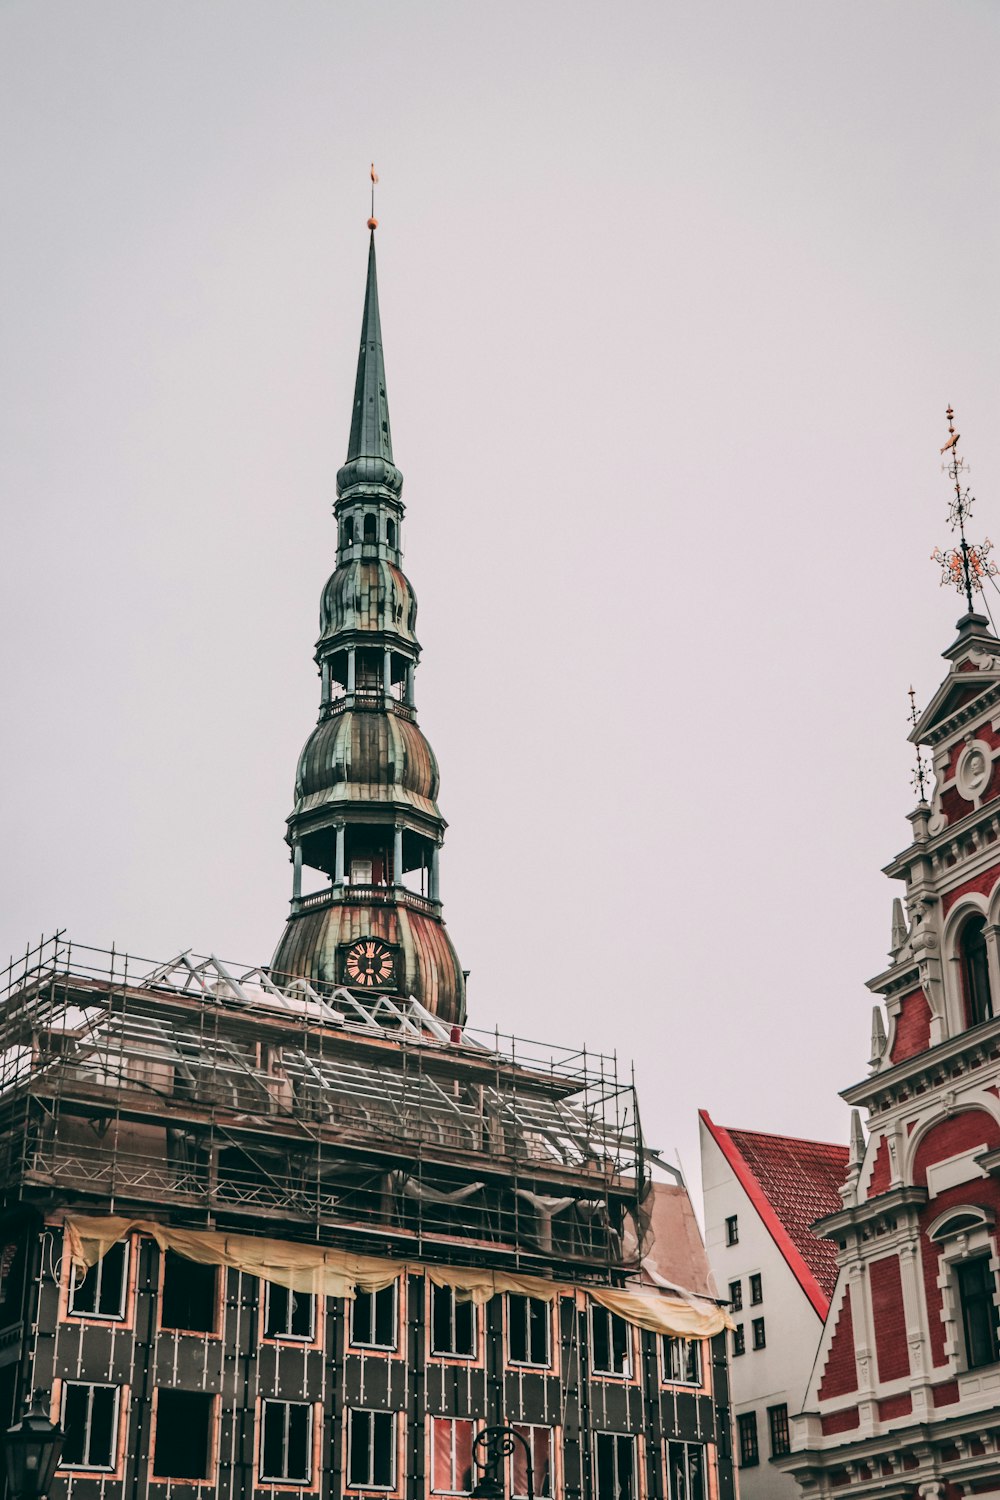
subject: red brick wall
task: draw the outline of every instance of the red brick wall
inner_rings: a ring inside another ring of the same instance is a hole
[[[880,1381],[887,1382],[907,1376],[910,1372],[899,1258],[894,1255],[870,1262],[869,1271],[878,1373]]]
[[[930,1026],[931,1014],[930,1007],[922,991],[918,990],[903,998],[896,1021],[890,1057],[891,1063],[897,1063],[926,1050],[930,1044]]]
[[[838,1314],[818,1394],[821,1401],[857,1390],[857,1374],[853,1328],[853,1318],[850,1286],[845,1284],[841,1304]]]
[[[946,1364],[944,1325],[942,1321],[942,1295],[937,1283],[939,1271],[940,1248],[926,1237],[926,1229],[942,1212],[972,1199],[977,1205],[994,1208],[1000,1218],[1000,1185],[993,1178],[977,1180],[948,1189],[930,1201],[920,1214],[922,1268],[929,1323],[932,1364],[937,1367]],[[1000,1145],[1000,1125],[983,1109],[968,1109],[933,1127],[919,1144],[914,1162],[913,1181],[918,1186],[926,1186],[927,1166],[983,1144],[992,1149]]]
[[[902,1393],[879,1400],[877,1404],[879,1421],[887,1421],[910,1414],[912,1410],[912,1396],[908,1393]]]
[[[871,1198],[883,1192],[887,1191],[890,1185],[890,1159],[887,1139],[883,1136],[877,1149],[871,1177],[867,1191],[867,1197]]]
[[[850,1408],[821,1416],[821,1430],[824,1436],[857,1429],[860,1425],[859,1409],[855,1406]]]
[[[970,893],[974,893],[989,897],[1000,877],[1000,864],[991,867],[985,871],[945,894],[942,898],[942,910],[946,915],[960,898]],[[967,812],[971,804],[965,804]]]

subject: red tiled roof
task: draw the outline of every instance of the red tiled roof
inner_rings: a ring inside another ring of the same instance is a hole
[[[845,1179],[849,1153],[846,1146],[717,1126],[703,1109],[699,1115],[728,1161],[820,1317],[825,1318],[837,1278],[836,1251],[833,1243],[815,1237],[810,1226],[818,1219],[843,1207],[838,1190]]]

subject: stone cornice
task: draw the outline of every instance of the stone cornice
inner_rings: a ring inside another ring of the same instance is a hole
[[[924,1091],[946,1081],[956,1080],[984,1064],[1000,1047],[1000,1017],[995,1017],[883,1071],[873,1074],[869,1079],[841,1091],[841,1097],[853,1107],[866,1106],[872,1115],[880,1114],[894,1105],[910,1100],[922,1083]]]
[[[924,1206],[928,1200],[927,1188],[900,1186],[880,1194],[874,1198],[843,1209],[816,1221],[811,1227],[812,1232],[822,1238],[833,1239],[840,1237],[846,1230],[867,1226],[876,1234],[892,1233],[901,1214],[911,1217],[914,1211]]]

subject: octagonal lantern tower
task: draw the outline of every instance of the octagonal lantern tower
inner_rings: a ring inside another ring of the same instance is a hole
[[[417,599],[401,568],[402,474],[393,461],[378,301],[374,233],[372,225],[361,341],[347,459],[337,476],[337,566],[322,592],[316,660],[322,681],[319,719],[300,756],[287,835],[294,869],[291,913],[271,964],[275,975],[301,976],[320,986],[341,985],[362,993],[413,996],[442,1019],[461,1025],[465,1015],[465,978],[443,920],[439,886],[439,853],[446,825],[437,804],[439,777],[436,759],[416,720],[413,679],[421,651],[415,634]],[[324,882],[319,889],[304,889],[303,871],[317,872]]]

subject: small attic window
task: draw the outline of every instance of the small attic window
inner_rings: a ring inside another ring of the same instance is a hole
[[[364,518],[363,533],[363,541],[366,543],[374,543],[377,539],[377,521],[375,515],[371,514],[367,514]]]

